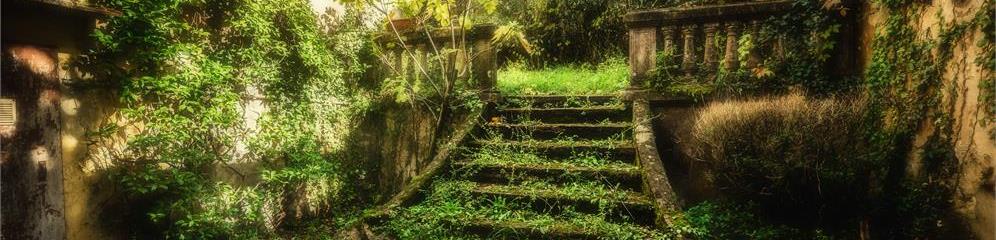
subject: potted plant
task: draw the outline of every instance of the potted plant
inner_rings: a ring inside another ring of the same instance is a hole
[[[386,25],[387,30],[392,30],[392,25],[394,30],[395,29],[400,32],[411,31],[416,28],[416,22],[414,18],[408,17],[401,8],[395,8],[389,15],[389,22],[387,26]]]

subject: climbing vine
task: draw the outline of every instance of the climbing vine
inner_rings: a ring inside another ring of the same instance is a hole
[[[959,95],[957,80],[947,85],[942,80],[949,69],[955,45],[984,26],[991,25],[992,1],[986,0],[975,18],[962,22],[948,23],[939,15],[937,38],[927,37],[915,27],[918,19],[923,19],[926,5],[913,1],[882,0],[875,3],[887,12],[885,23],[874,39],[872,61],[866,73],[865,83],[870,101],[868,117],[869,137],[874,148],[872,159],[884,161],[891,167],[882,171],[885,180],[882,184],[883,207],[876,210],[882,220],[878,223],[886,229],[881,233],[887,236],[928,236],[940,233],[944,214],[950,211],[958,165],[953,144],[954,134],[952,113]],[[932,130],[927,141],[921,148],[925,177],[906,178],[907,162],[915,136],[924,129]],[[984,42],[991,34],[985,33],[978,44],[983,50],[983,54],[991,54],[993,41]],[[989,91],[992,80],[983,78],[980,84],[981,91]],[[982,94],[979,101],[986,101],[992,95]],[[982,102],[984,112],[989,107],[991,103]],[[984,71],[991,73],[992,67],[983,67]],[[988,57],[983,57],[978,63],[986,62]]]
[[[99,4],[121,11],[121,16],[111,18],[93,34],[99,47],[83,56],[79,65],[96,78],[111,81],[120,98],[124,121],[102,128],[129,132],[127,146],[112,157],[123,168],[116,175],[133,209],[128,213],[145,222],[139,232],[163,232],[174,238],[245,238],[268,236],[283,221],[285,209],[305,215],[329,209],[337,202],[347,201],[350,195],[342,182],[363,173],[342,162],[336,152],[342,149],[351,116],[365,107],[366,100],[349,85],[366,68],[359,59],[366,37],[362,32],[333,31],[321,27],[308,1],[257,1],[161,0],[150,1],[106,0]],[[257,168],[238,167],[245,164],[262,168],[261,181],[251,181]],[[225,175],[236,176],[236,180],[223,180]],[[102,131],[107,138],[115,131]]]

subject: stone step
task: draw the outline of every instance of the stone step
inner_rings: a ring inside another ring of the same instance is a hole
[[[615,234],[604,229],[597,229],[592,226],[578,223],[585,221],[572,219],[558,220],[540,225],[522,220],[500,220],[483,218],[465,220],[463,223],[454,223],[462,225],[468,232],[475,232],[486,238],[509,239],[615,239],[620,238],[619,234]],[[644,237],[634,237],[634,239],[654,239],[653,234],[649,233],[647,229],[639,230],[616,230],[623,231],[628,235],[642,236]],[[617,225],[616,229],[626,229]]]
[[[577,107],[608,106],[621,106],[622,104],[618,97],[613,95],[523,95],[519,96],[507,96],[504,102],[506,106],[516,108],[554,108]]]
[[[614,138],[617,139],[629,139],[632,134],[632,124],[626,123],[572,124],[565,123],[551,124],[544,123],[534,124],[519,124],[487,123],[484,128],[489,132],[498,134],[505,139],[530,139],[545,140],[556,139],[597,140]]]
[[[602,153],[610,155],[616,159],[624,159],[628,162],[635,162],[635,144],[630,140],[623,140],[575,141],[531,140],[520,141],[512,140],[507,140],[499,141],[478,139],[473,142],[474,147],[479,147],[486,146],[519,149],[538,154],[551,159],[561,159],[570,157],[579,153]]]
[[[497,114],[498,118],[498,122],[507,123],[541,122],[542,123],[595,123],[610,122],[614,123],[627,122],[631,122],[632,116],[632,112],[627,108],[619,106],[598,106],[594,107],[568,107],[546,108],[511,108],[499,109]]]
[[[518,201],[532,207],[533,211],[542,212],[555,215],[561,214],[565,211],[573,211],[591,214],[604,214],[607,221],[619,223],[635,223],[642,226],[653,226],[654,210],[651,200],[646,196],[636,192],[623,190],[594,190],[587,192],[578,192],[584,190],[553,186],[541,188],[534,186],[516,185],[480,184],[470,192],[490,199],[503,198],[513,201]]]
[[[642,177],[640,169],[633,164],[626,167],[586,167],[555,163],[547,164],[490,164],[472,163],[460,161],[452,163],[457,175],[462,175],[476,182],[498,184],[519,184],[526,181],[544,181],[556,184],[563,184],[580,181],[597,181],[607,186],[622,190],[637,192],[642,191]]]

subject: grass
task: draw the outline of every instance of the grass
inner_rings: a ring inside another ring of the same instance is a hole
[[[402,239],[523,239],[525,233],[510,231],[498,231],[482,235],[476,235],[462,229],[472,223],[490,222],[499,225],[511,225],[522,226],[541,231],[553,231],[557,229],[571,229],[601,236],[605,239],[661,239],[664,233],[634,225],[608,222],[603,214],[582,213],[569,209],[557,214],[551,214],[523,209],[532,209],[527,204],[500,197],[490,198],[474,198],[470,192],[476,186],[473,182],[465,181],[437,180],[427,201],[401,210],[378,230],[388,232]],[[581,190],[575,188],[572,192]]]
[[[527,130],[516,130],[509,133],[488,129],[476,139],[478,144],[460,148],[463,152],[460,167],[436,178],[419,203],[398,209],[374,230],[399,239],[521,239],[541,237],[560,238],[587,236],[603,239],[661,239],[674,238],[674,232],[639,225],[635,222],[651,219],[646,210],[651,209],[651,203],[645,194],[629,189],[628,183],[613,181],[617,171],[638,172],[639,167],[616,159],[611,151],[618,146],[631,143],[630,130],[606,138],[591,140],[562,135],[549,139],[538,140]],[[474,177],[482,168],[500,166],[500,180],[494,181]],[[566,171],[549,174],[539,174],[508,167],[512,166],[562,168]],[[537,148],[551,145],[571,147],[569,153],[561,152],[549,156]],[[544,92],[546,94],[592,94],[597,92]],[[523,124],[544,124],[525,118]],[[582,99],[571,104],[586,104]],[[591,146],[604,149],[585,149]]]
[[[596,66],[559,66],[538,70],[530,70],[519,64],[513,64],[498,72],[498,87],[503,94],[512,95],[597,95],[616,94],[626,86],[629,70],[624,58],[614,58]]]
[[[549,159],[527,149],[504,145],[488,145],[482,147],[475,152],[471,154],[471,163],[483,165],[528,165],[561,166],[568,167],[572,166],[583,167],[587,167],[599,169],[617,169],[628,170],[636,167],[632,165],[609,159],[605,154],[601,154],[594,152],[581,152],[572,154],[573,156],[563,159]]]

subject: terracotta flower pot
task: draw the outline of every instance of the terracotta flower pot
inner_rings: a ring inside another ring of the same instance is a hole
[[[416,26],[415,20],[411,18],[401,18],[399,19],[394,19],[390,20],[391,22],[394,26],[399,32],[409,31],[413,30]],[[388,30],[392,29],[390,25],[387,26]]]

